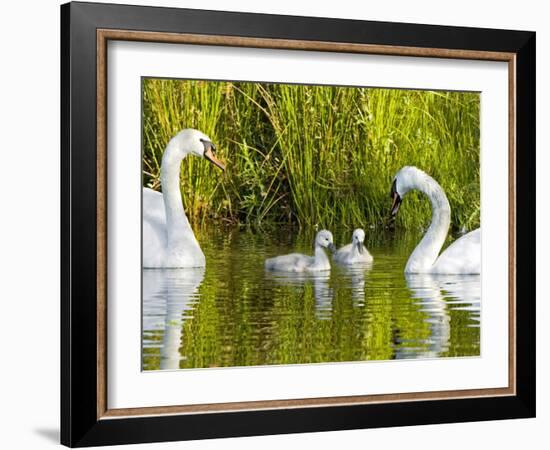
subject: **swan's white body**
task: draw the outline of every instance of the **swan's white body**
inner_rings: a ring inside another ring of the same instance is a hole
[[[368,264],[372,263],[373,259],[372,255],[369,252],[364,246],[365,232],[361,229],[357,229],[353,231],[352,239],[352,243],[345,245],[339,249],[337,251],[334,255],[334,260],[339,263],[347,265],[364,264]]]
[[[266,259],[265,264],[266,270],[292,272],[319,271],[323,271],[330,270],[330,261],[323,248],[333,249],[333,239],[332,235],[329,231],[323,230],[318,232],[315,241],[315,245],[314,256],[310,256],[302,254],[296,253],[289,254]]]
[[[143,188],[143,268],[168,268],[205,267],[205,257],[193,232],[181,205],[181,216],[175,221],[180,223],[176,225],[171,225],[179,228],[179,233],[175,240],[173,237],[169,246],[168,241],[168,235],[165,209],[166,201],[166,196],[149,188]]]
[[[223,169],[223,165],[216,160],[209,148],[212,145],[209,138],[197,130],[186,129],[177,134],[168,144],[164,152],[161,165],[161,176],[162,194],[148,188],[143,188],[143,268],[174,268],[205,267],[205,257],[184,212],[180,189],[180,163],[189,154],[194,154],[208,159]]]
[[[438,255],[446,239],[450,223],[451,212],[449,203],[441,186],[431,177],[419,169],[407,166],[402,168],[395,177],[392,192],[395,205],[395,194],[399,201],[409,191],[415,189],[419,190],[428,196],[432,206],[432,221],[425,235],[411,254],[405,267],[405,273],[459,274],[479,274],[481,270],[481,231],[477,229],[463,236],[454,242],[440,255]]]

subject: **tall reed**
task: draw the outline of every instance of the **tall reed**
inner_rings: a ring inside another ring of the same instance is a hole
[[[160,163],[163,150],[170,138],[182,128],[197,128],[209,135],[219,148],[219,156],[226,162],[227,170],[224,174],[197,158],[187,158],[182,165],[181,189],[185,208],[190,220],[196,224],[226,223],[269,226],[288,222],[305,228],[339,226],[348,228],[384,225],[388,214],[390,185],[395,172],[404,165],[415,165],[432,175],[446,191],[452,210],[452,224],[455,229],[479,227],[480,190],[479,181],[479,93],[418,91],[390,89],[154,79],[143,79],[143,185],[160,189]],[[397,224],[404,227],[422,227],[429,221],[429,203],[419,195],[413,194],[403,204]]]

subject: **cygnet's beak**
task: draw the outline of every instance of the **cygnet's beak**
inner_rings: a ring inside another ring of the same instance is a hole
[[[362,242],[361,241],[357,241],[357,248],[360,254],[363,254],[364,252],[364,247]]]
[[[328,248],[331,252],[335,252],[336,250],[336,248],[334,244],[333,243],[329,243]]]
[[[204,157],[210,162],[219,168],[223,171],[225,171],[225,166],[222,162],[217,159],[214,153],[215,147],[211,142],[207,141],[203,141],[204,147],[205,147],[204,152]]]

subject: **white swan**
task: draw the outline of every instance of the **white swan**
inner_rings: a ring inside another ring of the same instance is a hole
[[[214,153],[215,147],[207,136],[199,131],[192,129],[186,129],[181,131],[170,140],[163,154],[161,166],[161,176],[162,194],[148,188],[143,188],[143,268],[170,268],[205,267],[205,257],[194,235],[184,211],[180,189],[180,163],[189,154],[203,157],[221,169],[225,169],[224,165],[216,158]]]
[[[437,182],[423,171],[415,167],[405,166],[395,176],[391,190],[391,196],[393,200],[391,215],[392,219],[396,215],[404,195],[411,190],[417,189],[427,195],[432,205],[432,221],[426,233],[409,258],[405,268],[405,273],[473,274],[479,274],[481,269],[481,233],[479,228],[461,237],[454,242],[438,257],[440,251],[446,239],[450,223],[451,212],[449,203],[443,190]]]
[[[373,257],[365,247],[364,245],[365,233],[363,229],[358,228],[353,231],[352,238],[352,243],[345,245],[336,251],[334,255],[334,260],[339,263],[348,265],[359,264],[367,264],[373,262]]]
[[[266,270],[294,272],[315,271],[321,271],[330,270],[330,264],[329,259],[323,249],[327,248],[334,252],[333,236],[331,232],[326,230],[322,230],[317,233],[315,240],[315,245],[314,256],[310,256],[302,254],[296,253],[289,254],[266,259],[265,264]]]

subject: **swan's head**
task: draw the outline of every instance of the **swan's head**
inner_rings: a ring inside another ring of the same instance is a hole
[[[429,177],[425,172],[413,166],[405,166],[398,171],[393,180],[391,188],[390,196],[392,200],[392,205],[390,213],[391,218],[395,217],[398,211],[403,198],[409,191],[425,184]]]
[[[317,233],[315,240],[315,244],[316,246],[320,246],[324,248],[327,248],[332,251],[335,251],[335,249],[333,241],[333,236],[331,232],[327,230],[322,230]]]
[[[188,154],[192,154],[204,158],[222,170],[225,170],[225,165],[215,157],[215,153],[216,149],[215,145],[211,142],[210,138],[200,131],[193,129],[184,129],[177,134],[173,139],[176,145],[176,147],[181,153],[182,158]]]
[[[356,246],[359,252],[362,253],[364,248],[363,245],[365,238],[365,233],[363,229],[359,228],[354,230],[352,237],[352,245]]]

